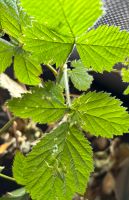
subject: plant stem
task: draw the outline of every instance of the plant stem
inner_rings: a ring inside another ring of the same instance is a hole
[[[63,72],[64,74],[63,69],[64,68],[60,67],[59,72],[57,78],[57,82],[59,85],[63,77]]]
[[[51,65],[47,64],[46,67],[50,69],[54,75],[55,77],[59,74],[57,72]]]
[[[11,126],[16,119],[16,117],[14,117],[8,121],[0,130],[0,135],[7,131]]]
[[[0,173],[0,177],[1,177],[8,180],[15,182],[17,181],[13,178],[6,175]]]
[[[71,104],[70,94],[69,87],[69,80],[67,70],[67,64],[64,64],[63,73],[64,71],[64,78],[65,90],[67,102],[67,104],[70,108]]]

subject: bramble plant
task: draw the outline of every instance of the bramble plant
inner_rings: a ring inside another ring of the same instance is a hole
[[[20,98],[14,98],[8,102],[9,109],[16,116],[23,118],[30,118],[37,123],[46,124],[56,123],[56,127],[49,133],[45,135],[29,154],[25,157],[20,153],[16,154],[13,167],[13,176],[17,182],[25,187],[27,193],[29,193],[32,199],[39,200],[47,199],[52,200],[71,200],[75,193],[83,194],[85,190],[90,174],[94,171],[93,162],[93,155],[91,145],[84,136],[84,131],[96,136],[111,138],[115,135],[121,135],[128,132],[129,128],[129,115],[124,107],[121,106],[122,102],[115,98],[104,92],[85,92],[77,98],[71,98],[69,87],[69,80],[70,78],[76,88],[81,91],[86,91],[89,89],[93,79],[87,72],[92,69],[97,72],[112,71],[114,64],[124,61],[129,55],[129,34],[126,30],[121,31],[119,27],[103,25],[98,27],[97,29],[93,28],[94,23],[102,14],[102,5],[100,0],[70,0],[52,0],[48,2],[48,0],[20,0],[0,0],[0,28],[1,32],[0,45],[0,72],[3,72],[13,63],[15,75],[20,82],[27,85],[34,86],[31,91]],[[43,62],[53,73],[55,77],[55,81],[44,82],[38,77],[42,73],[41,66]],[[71,63],[73,69],[68,69],[68,59],[74,47],[76,47],[81,59]],[[8,42],[2,36],[6,33],[10,37]],[[122,73],[127,76],[126,69]],[[56,68],[52,67],[54,63]]]

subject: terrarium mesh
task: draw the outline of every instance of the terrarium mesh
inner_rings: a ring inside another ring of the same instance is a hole
[[[106,14],[100,18],[100,19],[95,25],[95,27],[99,26],[100,24],[104,24],[120,26],[122,30],[123,29],[129,30],[129,0],[103,0],[104,4],[104,9],[106,10]]]

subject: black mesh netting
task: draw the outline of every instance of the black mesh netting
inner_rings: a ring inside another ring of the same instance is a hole
[[[129,0],[103,0],[104,4],[104,9],[106,12],[106,14],[99,19],[95,26],[96,27],[100,25],[100,24],[104,24],[120,26],[122,30],[123,29],[129,30]]]

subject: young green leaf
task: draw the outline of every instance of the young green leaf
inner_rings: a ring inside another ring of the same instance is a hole
[[[10,66],[12,62],[12,57],[14,54],[14,45],[13,45],[10,43],[6,41],[1,38],[0,39],[0,73],[4,72],[6,69],[6,68]]]
[[[38,64],[37,63],[29,53],[24,51],[21,51],[21,53],[16,52],[14,62],[14,68],[16,77],[23,83],[25,83],[29,85],[39,85],[37,84],[41,83],[41,81],[39,77],[38,76],[42,73],[41,66]]]
[[[22,153],[18,152],[17,152],[15,156],[15,157],[13,165],[13,176],[17,182],[19,184],[24,185],[25,181],[23,175],[24,168],[25,162],[25,158]]]
[[[121,135],[124,133],[128,132],[129,126],[129,116],[125,108],[121,106],[121,101],[118,100],[110,96],[109,94],[100,92],[96,93],[97,92],[90,92],[85,95],[80,96],[80,98],[74,100],[72,107],[74,120],[76,119],[81,125],[84,130],[87,131],[96,136],[101,136],[109,138],[113,137],[113,135]]]
[[[41,141],[34,147],[31,153],[27,156],[25,165],[23,171],[26,185],[26,189],[30,194],[33,199],[40,200],[47,199],[52,200],[56,199],[61,200],[72,199],[75,193],[84,194],[85,190],[90,174],[93,170],[92,150],[90,145],[86,138],[84,138],[83,134],[75,127],[70,127],[68,123],[64,123],[52,132],[43,137]]]
[[[21,98],[15,98],[10,101],[9,100],[8,106],[9,104],[9,109],[17,116],[24,118],[32,118],[35,122],[44,123],[49,123],[54,122],[62,118],[65,113],[67,110],[67,108],[65,104],[64,105],[64,100],[62,96],[62,90],[58,85],[54,86],[54,85],[50,87],[50,85],[49,83],[46,87],[42,88],[38,88],[33,89],[31,94],[26,94]]]
[[[19,0],[0,0],[0,19],[2,27],[4,31],[4,32],[17,39],[17,40],[21,40],[21,37],[23,33],[23,28],[27,25],[29,25],[31,21],[30,19],[19,4]]]
[[[120,31],[120,28],[118,27],[111,26],[109,27],[105,25],[102,26],[101,26],[95,30],[93,29],[85,34],[81,37],[77,39],[77,49],[84,64],[85,65],[89,67],[92,66],[92,68],[96,71],[101,72],[105,70],[110,72],[115,63],[122,62],[126,58],[129,53],[129,33],[125,31]]]
[[[81,91],[85,91],[90,88],[91,84],[92,84],[93,78],[92,76],[88,74],[86,67],[82,64],[81,60],[77,61],[73,61],[71,64],[73,68],[74,67],[75,68],[69,71],[70,78],[72,82],[74,85],[74,87]]]

